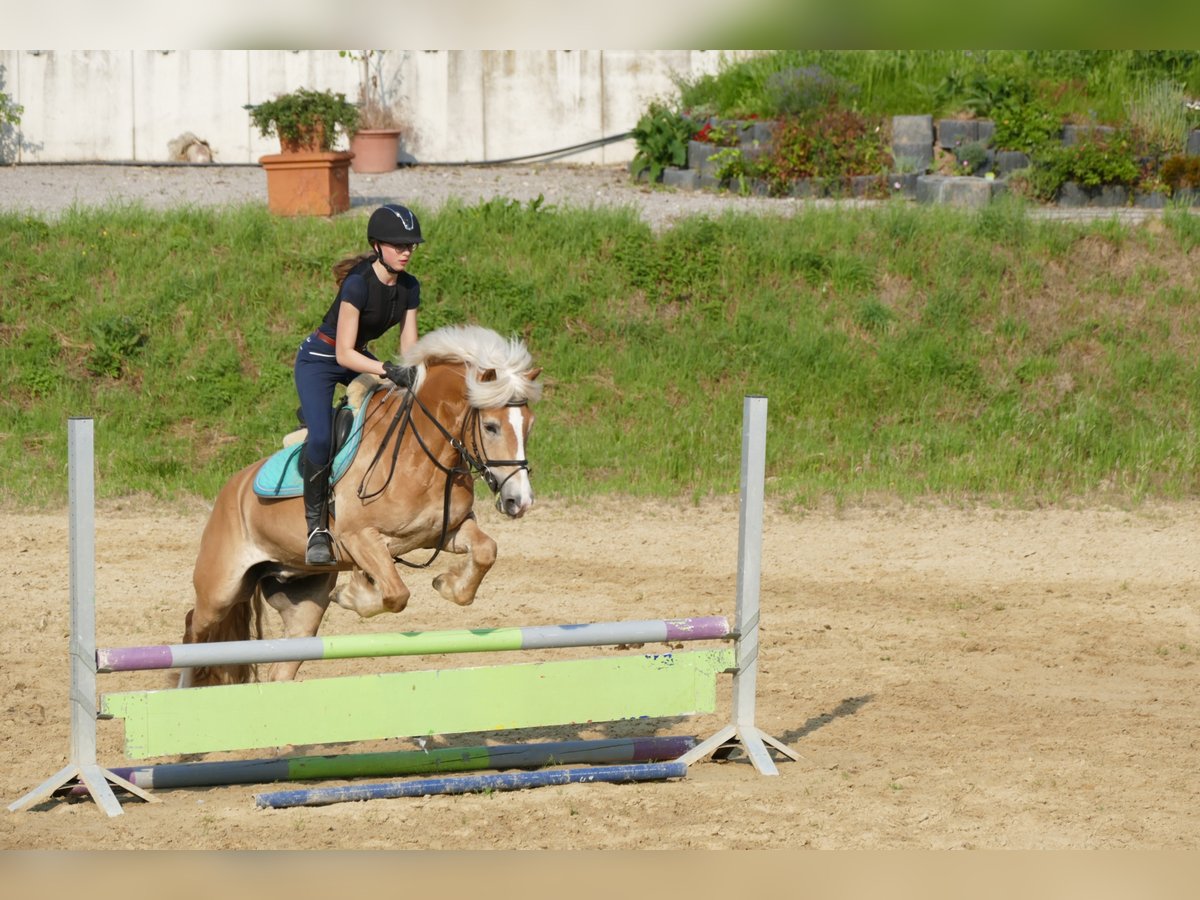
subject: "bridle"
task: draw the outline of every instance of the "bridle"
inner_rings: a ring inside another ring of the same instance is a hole
[[[480,475],[495,495],[499,494],[508,480],[522,471],[531,476],[531,470],[527,459],[501,460],[488,458],[482,444],[483,439],[480,412],[477,408],[472,407],[465,418],[463,430],[464,436],[470,431],[472,445],[475,450],[474,454],[468,453],[465,448],[451,439],[452,443],[469,464],[475,463]],[[496,476],[491,470],[492,466],[514,468],[502,481],[497,481]],[[527,407],[527,402],[522,400],[506,403],[507,408]]]
[[[374,456],[367,468],[356,491],[358,498],[365,502],[381,495],[387,488],[395,474],[400,447],[405,433],[410,432],[430,461],[446,476],[444,490],[441,534],[432,555],[423,563],[415,564],[397,556],[394,560],[412,568],[426,568],[438,557],[448,536],[452,486],[456,477],[481,477],[496,496],[508,480],[521,471],[531,472],[528,459],[496,460],[488,458],[482,444],[482,428],[479,409],[471,407],[463,421],[462,438],[456,438],[433,414],[411,387],[404,387],[406,395],[400,403]],[[458,454],[461,465],[447,466],[439,460],[415,425],[412,414],[414,405],[418,407]],[[378,490],[368,491],[367,484],[380,460],[395,434],[387,476]],[[491,470],[492,466],[515,467],[501,482]],[[369,411],[361,426],[364,431],[371,416],[383,409],[382,401],[374,410]],[[524,407],[527,401],[508,402],[507,407]],[[468,435],[474,450],[468,449],[464,440]],[[394,386],[388,394],[402,389]]]

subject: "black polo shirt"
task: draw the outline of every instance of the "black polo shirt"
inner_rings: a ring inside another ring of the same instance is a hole
[[[348,302],[360,311],[359,328],[354,347],[361,348],[404,320],[407,310],[419,308],[420,298],[420,282],[408,272],[401,272],[394,285],[385,285],[376,276],[370,259],[366,259],[352,269],[343,282],[335,300],[326,314],[320,327],[329,337],[336,338],[338,317],[341,303]]]

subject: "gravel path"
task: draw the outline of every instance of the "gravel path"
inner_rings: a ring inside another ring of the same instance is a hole
[[[385,202],[397,201],[435,210],[452,197],[469,204],[496,197],[528,201],[543,195],[546,204],[580,207],[633,207],[657,231],[679,218],[699,214],[716,215],[728,209],[788,215],[808,204],[847,208],[872,205],[871,201],[746,197],[702,191],[690,192],[632,183],[626,166],[589,166],[556,163],[533,166],[407,167],[390,173],[370,175],[350,173],[351,212],[361,212]],[[259,166],[158,166],[86,165],[0,165],[0,210],[53,216],[70,207],[139,202],[155,210],[190,204],[205,207],[266,201],[266,176]],[[1135,223],[1161,214],[1148,209],[1035,209],[1037,216],[1060,219],[1117,218]]]

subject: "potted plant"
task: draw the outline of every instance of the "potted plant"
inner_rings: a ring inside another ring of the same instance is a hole
[[[391,102],[383,74],[384,50],[339,51],[339,55],[357,64],[359,68],[358,121],[350,130],[350,149],[355,154],[351,168],[357,173],[380,173],[394,170],[397,166],[402,128]]]
[[[280,139],[281,153],[260,157],[260,163],[267,172],[269,210],[273,213],[287,216],[306,215],[332,215],[349,210],[349,167],[354,153],[332,150],[339,134],[352,132],[358,122],[358,109],[340,93],[300,88],[249,108],[251,120],[264,137],[274,134]]]

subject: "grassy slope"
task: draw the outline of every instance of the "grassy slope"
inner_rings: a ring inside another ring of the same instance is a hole
[[[1176,212],[1149,226],[1074,225],[1032,221],[1018,204],[971,212],[897,204],[857,211],[810,208],[789,219],[732,215],[694,219],[656,236],[630,212],[559,210],[496,200],[475,207],[452,206],[424,217],[431,237],[412,264],[424,287],[421,329],[470,320],[525,337],[549,382],[531,449],[541,492],[577,498],[600,492],[694,497],[736,491],[742,396],[752,392],[770,397],[769,492],[801,505],[877,495],[1051,502],[1100,493],[1124,499],[1194,495],[1196,435],[1199,218]],[[281,220],[249,207],[226,212],[153,213],[137,208],[74,212],[53,226],[32,217],[0,217],[0,424],[1,504],[60,504],[65,496],[65,419],[73,414],[96,417],[99,496],[211,497],[232,471],[272,451],[293,422],[292,353],[332,299],[331,262],[361,245],[359,220]]]

